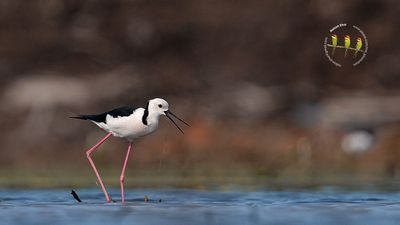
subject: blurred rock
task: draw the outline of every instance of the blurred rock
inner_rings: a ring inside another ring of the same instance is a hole
[[[345,134],[342,139],[341,145],[344,151],[351,154],[360,154],[364,153],[369,150],[370,150],[375,141],[375,139],[374,134],[365,130],[356,130],[358,131],[353,131]]]
[[[233,82],[219,86],[212,92],[210,92],[208,96],[209,100],[208,105],[213,111],[209,113],[221,116],[228,120],[232,118],[237,121],[253,121],[262,120],[267,118],[285,107],[286,99],[284,91],[281,87],[263,87],[256,84],[243,82]]]
[[[359,95],[349,95],[345,97],[330,98],[322,103],[321,110],[319,118],[321,123],[327,126],[333,126],[344,127],[348,126],[353,127],[367,127],[374,126],[374,127],[387,124],[400,122],[400,105],[398,104],[400,101],[400,93],[399,95],[383,96]]]
[[[82,83],[81,79],[57,75],[41,75],[39,76],[33,76],[18,79],[8,85],[3,94],[2,99],[3,104],[1,106],[4,113],[9,113],[7,112],[11,107],[14,110],[47,109],[56,107],[62,105],[67,106],[84,105],[88,103],[90,95],[90,90],[88,85]]]

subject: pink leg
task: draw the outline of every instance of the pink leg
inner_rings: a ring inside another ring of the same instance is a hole
[[[110,132],[99,142],[86,152],[87,157],[94,171],[101,186],[103,192],[105,196],[107,202],[108,204],[111,200],[105,188],[100,176],[92,159],[90,155],[91,155],[92,151],[93,152],[102,144],[113,134]]]
[[[132,144],[130,141],[129,144],[125,159],[122,170],[120,178],[121,193],[122,197],[122,203],[124,203],[124,177],[125,171],[129,157],[132,145]]]

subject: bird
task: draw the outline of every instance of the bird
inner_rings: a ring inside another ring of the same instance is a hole
[[[347,52],[350,47],[351,42],[350,37],[349,35],[346,35],[344,39],[345,47],[345,58],[347,54]]]
[[[129,143],[122,169],[120,177],[121,197],[122,203],[125,203],[124,188],[124,181],[125,171],[132,147],[132,142],[137,139],[155,132],[158,127],[160,116],[166,116],[177,128],[184,135],[183,131],[171,117],[174,117],[187,126],[191,126],[169,110],[169,105],[167,101],[161,98],[155,98],[148,101],[145,108],[137,108],[129,106],[124,106],[116,108],[110,111],[98,114],[88,115],[83,115],[71,116],[70,118],[85,120],[91,121],[100,128],[107,132],[107,135],[91,148],[86,151],[86,155],[93,170],[99,182],[106,199],[107,203],[111,202],[111,199],[105,187],[98,171],[92,159],[91,154],[102,144],[109,138],[113,136],[126,139]]]
[[[332,43],[332,47],[333,47],[332,51],[332,55],[334,55],[337,44],[338,38],[337,40],[337,36],[338,35],[334,34],[332,36],[331,34]]]
[[[358,57],[357,56],[358,51],[360,51],[362,47],[363,43],[362,44],[362,40],[359,36],[357,39],[356,45],[356,49],[354,54],[354,58]]]

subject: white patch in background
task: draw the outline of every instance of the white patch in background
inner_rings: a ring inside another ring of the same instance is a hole
[[[343,138],[342,139],[341,145],[343,150],[348,153],[357,154],[364,153],[371,149],[375,139],[374,135],[366,131],[362,130],[357,130],[359,131],[355,131],[345,134]]]

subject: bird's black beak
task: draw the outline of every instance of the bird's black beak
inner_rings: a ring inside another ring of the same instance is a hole
[[[166,113],[165,114],[168,119],[172,121],[171,122],[183,133],[181,134],[184,134],[183,130],[180,128],[170,116],[171,115],[183,123],[188,126],[191,126],[177,116],[170,111],[168,110],[164,112]]]

